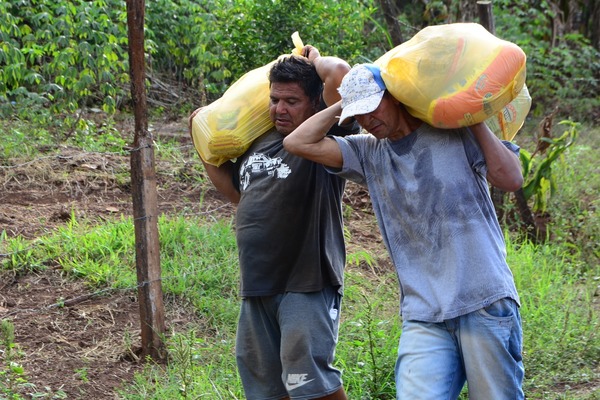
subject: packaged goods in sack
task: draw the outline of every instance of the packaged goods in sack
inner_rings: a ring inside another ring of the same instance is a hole
[[[515,99],[508,104],[494,116],[484,121],[490,129],[495,135],[504,140],[511,141],[520,129],[521,128],[530,109],[531,105],[531,98],[526,84],[524,86]]]
[[[225,92],[222,97],[200,110],[192,119],[192,139],[195,147],[201,157],[206,163],[219,166],[226,161],[237,157],[243,153],[255,139],[271,128],[273,124],[269,117],[269,90],[268,73],[274,61],[264,66],[246,73]]]
[[[246,73],[231,86],[227,90],[222,97],[200,110],[192,119],[192,140],[196,149],[201,157],[206,163],[218,166],[228,160],[236,158],[244,153],[249,147],[253,141],[274,126],[269,116],[269,87],[268,74],[275,60],[268,64]],[[293,32],[292,39],[295,46],[292,54],[300,54],[303,45],[297,32]]]
[[[494,117],[519,95],[525,85],[526,69],[526,55],[516,44],[497,38],[480,25],[475,23],[456,23],[426,27],[418,32],[414,37],[384,54],[375,63],[380,66],[383,80],[391,94],[404,104],[410,113],[434,126],[444,128],[453,128],[472,125]]]

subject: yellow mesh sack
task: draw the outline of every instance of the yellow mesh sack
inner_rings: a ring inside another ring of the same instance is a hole
[[[250,71],[245,74],[229,87],[221,97],[209,105],[202,108],[192,119],[192,127],[191,134],[194,145],[201,158],[208,164],[219,166],[226,161],[240,156],[247,150],[253,141],[274,126],[269,116],[269,87],[268,74],[275,60],[259,68]],[[291,36],[295,47],[291,54],[299,54],[303,46],[297,31]]]
[[[477,23],[456,23],[426,27],[406,42],[387,52],[375,62],[381,69],[382,78],[391,94],[405,105],[412,115],[440,128],[453,128],[466,126],[496,118],[500,118],[506,106],[522,94],[522,98],[529,97],[523,91],[526,75],[526,55],[516,44],[497,38]],[[509,124],[498,121],[497,126],[501,131],[495,133],[504,137],[512,137],[521,126],[516,123]],[[521,100],[510,107],[518,111],[514,116],[523,117],[529,112],[530,102]]]

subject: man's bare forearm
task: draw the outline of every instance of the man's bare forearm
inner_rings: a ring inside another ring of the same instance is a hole
[[[328,106],[340,100],[341,98],[337,90],[340,85],[343,78],[350,69],[350,65],[344,60],[340,58],[332,56],[321,56],[319,50],[313,46],[309,45],[306,45],[303,50],[303,55],[314,64],[316,70],[324,85],[323,98],[325,102]]]
[[[523,180],[519,158],[503,144],[483,122],[470,127],[484,154],[488,170],[487,178],[490,183],[496,187],[504,191],[513,192],[519,189],[522,186]]]
[[[341,152],[337,143],[334,139],[325,137],[327,133],[332,126],[339,121],[339,116],[341,113],[341,102],[338,102],[333,105],[312,116],[303,123],[284,139],[283,144],[287,151],[302,157],[331,167],[340,168],[343,162]]]

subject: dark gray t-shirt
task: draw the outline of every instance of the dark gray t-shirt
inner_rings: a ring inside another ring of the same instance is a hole
[[[341,203],[345,182],[343,178],[330,174],[320,165],[288,153],[283,147],[283,135],[273,130],[256,140],[245,154],[237,160],[236,165],[239,176],[239,188],[241,196],[236,215],[236,231],[241,271],[241,296],[267,296],[287,292],[316,292],[327,286],[342,286],[345,261],[345,251]]]
[[[382,235],[397,270],[401,292],[401,312],[404,319],[431,322],[440,322],[477,310],[505,297],[519,301],[512,274],[506,262],[506,253],[503,233],[498,223],[486,179],[487,167],[480,147],[468,129],[442,130],[423,124],[419,129],[398,141],[380,140],[369,134],[355,135],[337,139],[345,162],[339,175],[367,186]],[[517,153],[519,148],[507,142],[507,146]]]

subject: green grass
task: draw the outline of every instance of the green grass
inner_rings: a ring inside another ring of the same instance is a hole
[[[538,246],[525,242],[512,232],[506,234],[509,260],[521,298],[524,335],[525,390],[529,399],[600,399],[600,357],[598,288],[600,269],[598,249],[600,222],[597,212],[600,180],[597,159],[600,132],[596,129],[581,135],[581,141],[568,150],[557,169],[559,191],[550,199],[549,211],[553,217],[549,241]],[[184,305],[194,311],[198,322],[181,331],[169,332],[165,340],[171,359],[167,366],[148,362],[129,385],[124,385],[118,393],[122,399],[205,398],[218,399],[243,399],[243,393],[236,370],[234,352],[235,332],[239,302],[238,295],[237,249],[231,221],[199,216],[172,215],[159,218],[159,228],[163,290],[168,305],[177,306]],[[400,329],[397,282],[394,271],[375,273],[375,258],[363,250],[350,254],[336,363],[343,371],[346,390],[350,399],[394,399],[393,371]],[[0,269],[19,274],[46,268],[50,265],[60,265],[67,279],[82,279],[93,289],[135,290],[136,285],[134,235],[132,219],[124,218],[94,225],[73,217],[70,223],[50,234],[30,241],[0,233],[0,254],[9,255],[1,259]],[[26,384],[26,372],[18,369],[18,354],[12,352],[14,336],[8,337],[11,327],[3,326],[0,350],[11,356],[0,360],[0,395],[20,399],[13,389],[18,384]],[[580,391],[576,388],[595,381],[595,390]]]
[[[530,244],[517,246],[512,242],[509,249],[509,259],[521,297],[522,305],[521,309],[524,333],[524,356],[527,378],[526,384],[529,390],[543,389],[558,383],[581,383],[598,377],[598,361],[600,357],[599,336],[598,338],[599,315],[593,304],[597,283],[597,276],[583,275],[576,272],[577,266],[569,257],[565,257],[563,250],[550,245],[537,247]]]
[[[200,398],[209,394],[225,399],[243,397],[235,366],[234,349],[238,304],[237,292],[238,276],[235,241],[230,222],[176,216],[159,220],[164,295],[190,305],[196,310],[199,324],[184,332],[172,332],[166,340],[172,362],[165,366],[151,364],[127,387],[122,387],[121,396],[127,399],[165,399],[183,393],[192,398]],[[525,384],[529,398],[546,398],[543,393],[559,383],[575,385],[598,378],[598,361],[600,357],[598,334],[599,318],[593,304],[597,275],[581,271],[577,258],[561,247],[551,244],[537,246],[527,243],[515,243],[508,240],[509,259],[521,297],[525,347],[524,352],[527,378]],[[393,271],[376,277],[368,268],[352,265],[348,268],[337,359],[338,366],[343,369],[346,388],[350,398],[393,399],[393,372],[399,329],[397,284]],[[94,226],[72,223],[47,237],[36,239],[17,261],[6,260],[2,267],[16,271],[41,268],[47,260],[59,262],[68,277],[83,279],[95,288],[109,287],[122,289],[135,287],[134,240],[131,220],[122,220]],[[0,252],[5,253],[23,250],[23,241],[2,237]]]

